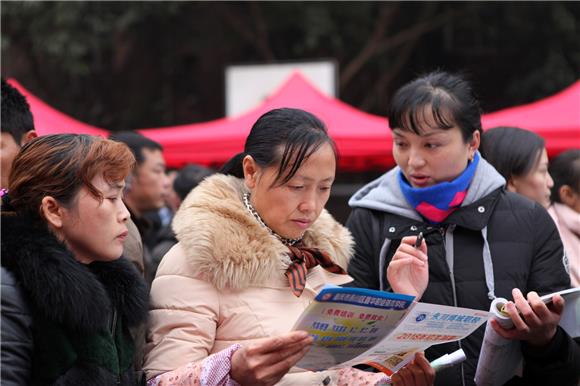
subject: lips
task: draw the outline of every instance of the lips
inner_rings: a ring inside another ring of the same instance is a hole
[[[117,238],[122,240],[123,241],[127,238],[128,234],[128,231],[125,231],[123,232],[117,236]]]
[[[312,223],[312,221],[307,219],[297,219],[291,221],[294,223],[299,227],[303,229],[307,229]]]
[[[426,186],[429,182],[429,176],[425,175],[415,174],[409,176],[409,182],[414,186],[418,187],[422,187]]]

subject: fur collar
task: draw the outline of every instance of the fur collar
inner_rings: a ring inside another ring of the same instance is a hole
[[[242,201],[242,196],[247,190],[243,180],[235,177],[217,174],[206,179],[187,196],[173,220],[173,228],[185,254],[190,267],[219,289],[238,289],[262,285],[273,277],[284,273],[290,262],[287,247],[263,228],[247,210]],[[349,231],[332,218],[333,217],[324,209],[320,216],[306,232],[303,241],[306,246],[318,248],[326,251],[334,261],[346,270],[348,262],[353,253],[353,241]]]
[[[132,264],[123,258],[112,262],[96,262],[86,265],[77,262],[70,251],[43,224],[35,223],[28,218],[17,216],[13,213],[2,212],[1,244],[2,265],[14,274],[36,313],[43,317],[78,331],[95,331],[107,326],[112,306],[116,307],[119,314],[129,326],[137,325],[146,319],[148,307],[148,292],[145,284]]]

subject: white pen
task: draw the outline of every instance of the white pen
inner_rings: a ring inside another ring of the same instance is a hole
[[[462,362],[466,359],[466,355],[462,349],[459,349],[449,354],[445,354],[442,356],[430,362],[430,364],[436,372],[441,369],[447,368]]]

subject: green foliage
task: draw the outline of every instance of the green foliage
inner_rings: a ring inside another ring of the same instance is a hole
[[[472,74],[486,110],[490,111],[540,98],[563,88],[580,78],[580,49],[578,29],[580,6],[577,2],[530,3],[526,2],[137,2],[26,2],[2,2],[2,76],[15,78],[50,104],[84,121],[113,130],[168,125],[210,120],[223,116],[224,96],[224,69],[228,64],[334,59],[340,64],[340,99],[369,112],[385,116],[390,95],[403,83],[421,72],[435,69],[464,70]]]

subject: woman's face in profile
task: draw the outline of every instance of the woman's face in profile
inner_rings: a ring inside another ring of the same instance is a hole
[[[420,121],[421,135],[398,128],[393,128],[393,155],[397,164],[410,184],[416,188],[423,188],[443,182],[451,181],[458,177],[466,168],[468,161],[479,147],[480,135],[478,131],[474,131],[472,140],[465,144],[460,127],[454,127],[446,130],[437,128],[434,124],[428,124],[433,121],[432,115],[425,113],[426,120]]]
[[[550,190],[554,184],[553,180],[548,171],[548,162],[549,162],[546,149],[544,147],[530,172],[523,176],[511,176],[507,185],[508,190],[515,192],[537,202],[546,208],[550,205]]]
[[[63,208],[62,227],[59,233],[68,247],[74,254],[76,259],[81,262],[87,264],[94,261],[110,261],[118,259],[122,255],[124,242],[127,236],[127,230],[126,223],[129,217],[129,213],[122,200],[124,185],[124,181],[111,185],[104,180],[102,176],[97,176],[91,181],[93,185],[104,196],[102,201],[90,194],[86,187],[82,187],[73,201],[71,209]]]
[[[303,163],[291,180],[282,185],[273,185],[278,169],[277,165],[262,169],[258,168],[255,176],[246,177],[246,182],[251,192],[251,202],[263,220],[271,229],[282,237],[296,239],[302,237],[305,232],[319,216],[329,198],[331,187],[335,177],[336,159],[333,149],[330,144],[325,143],[307,159]]]

